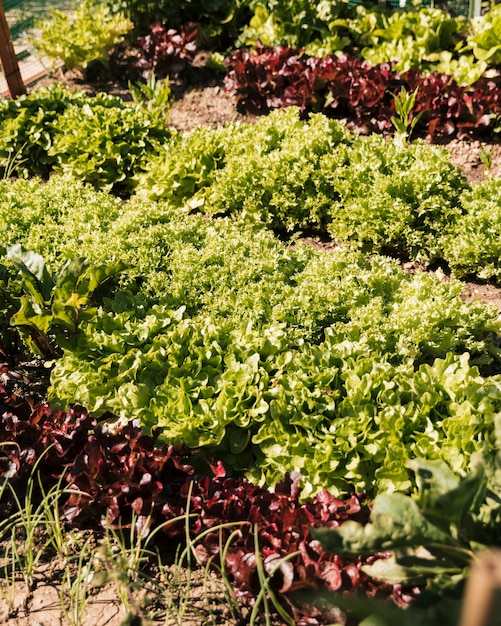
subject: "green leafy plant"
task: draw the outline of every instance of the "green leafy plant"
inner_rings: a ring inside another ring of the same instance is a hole
[[[0,294],[2,298],[2,303],[0,306],[0,356],[4,362],[15,362],[22,351],[19,339],[19,333],[10,325],[10,319],[17,309],[17,299],[11,288],[13,275],[5,265],[0,264]]]
[[[36,176],[48,177],[56,159],[49,155],[48,151],[52,143],[54,134],[52,124],[59,115],[65,111],[70,104],[85,99],[85,93],[77,91],[71,91],[56,82],[49,86],[15,99],[5,99],[0,101],[0,120],[1,124],[0,141],[0,167],[4,177],[11,175]]]
[[[479,152],[479,158],[483,165],[488,175],[490,174],[493,166],[493,148],[482,147]]]
[[[92,575],[91,567],[92,565],[92,550],[90,546],[93,538],[89,537],[85,540],[79,542],[78,549],[78,554],[72,559],[67,559],[66,566],[63,571],[61,583],[59,587],[59,597],[62,613],[69,626],[82,626],[85,622],[85,611],[89,601],[90,595],[90,583]]]
[[[458,470],[466,469],[473,450],[491,451],[492,416],[498,409],[501,396],[498,380],[479,377],[478,369],[469,365],[467,353],[458,358],[452,354],[416,369],[412,359],[394,366],[378,351],[367,352],[366,338],[350,342],[343,324],[344,338],[330,337],[318,345],[293,346],[281,330],[270,325],[255,331],[250,328],[231,328],[215,321],[182,319],[182,313],[151,309],[135,321],[130,314],[105,315],[87,324],[79,342],[54,365],[50,398],[57,406],[75,400],[97,414],[107,411],[119,416],[136,416],[149,431],[161,426],[164,439],[203,449],[197,460],[205,467],[204,459],[216,455],[235,473],[245,472],[249,478],[272,485],[287,471],[301,471],[305,496],[323,487],[340,494],[351,488],[367,492],[410,487],[404,461],[424,453],[429,458],[444,458]]]
[[[481,81],[489,68],[489,64],[485,61],[477,59],[472,55],[462,53],[459,56],[448,50],[443,50],[438,55],[438,61],[433,66],[430,71],[434,74],[440,74],[450,76],[460,85],[473,86],[477,81]]]
[[[100,267],[90,267],[84,259],[75,259],[66,263],[58,274],[54,276],[50,274],[41,256],[31,251],[27,251],[19,244],[9,249],[7,257],[18,269],[18,281],[20,293],[18,308],[11,318],[10,323],[17,328],[33,352],[49,359],[54,358],[68,338],[77,332],[82,319],[92,316],[93,312],[88,306],[91,296],[104,282],[125,268],[122,263],[110,264]]]
[[[501,196],[501,179],[488,176],[485,180],[462,193],[461,202],[464,214],[455,225],[446,229],[442,237],[442,244],[444,251],[444,255],[455,275],[459,277],[464,277],[474,275],[486,280],[500,278],[500,262],[501,250],[498,234],[501,222],[500,206]]]
[[[118,44],[122,42],[127,34],[133,29],[133,23],[122,13],[115,13],[104,3],[93,0],[82,0],[73,14],[58,10],[51,10],[51,20],[38,22],[37,27],[42,30],[40,37],[32,39],[32,44],[55,64],[62,59],[67,70],[79,69],[85,71],[91,63],[96,62],[107,63],[110,51]]]
[[[471,516],[477,513],[484,498],[487,480],[483,464],[477,464],[470,474],[463,478],[457,477],[444,462],[416,459],[407,463],[408,468],[414,471],[417,489],[417,498],[399,493],[385,493],[377,496],[372,507],[370,524],[363,526],[355,522],[347,522],[337,529],[317,529],[312,532],[327,550],[342,554],[373,554],[379,551],[393,551],[396,559],[379,561],[376,566],[365,566],[372,575],[385,580],[412,583],[434,575],[429,566],[437,565],[436,573],[461,573],[464,566],[469,564],[473,557],[473,551],[469,542],[472,522]],[[424,547],[429,554],[420,555],[409,553],[407,549],[416,550]]]
[[[170,88],[168,82],[150,80],[146,85],[133,87],[133,94],[137,101],[131,104],[104,93],[89,98],[83,91],[72,91],[65,87],[55,84],[14,100],[0,101],[0,168],[10,173],[26,177],[39,175],[46,179],[54,170],[71,173],[84,179],[98,188],[112,189],[117,193],[129,194],[132,186],[132,178],[135,171],[141,169],[142,163],[174,134],[166,126],[166,118],[170,105]]]
[[[471,32],[468,38],[468,44],[471,48],[475,57],[481,61],[485,61],[492,65],[496,66],[501,64],[501,46],[500,42],[501,36],[501,6],[494,6],[486,13],[471,20]]]
[[[28,478],[24,492],[17,494],[15,484],[7,478],[2,479],[2,491],[8,495],[13,505],[13,512],[0,521],[0,534],[10,536],[10,555],[12,567],[19,570],[27,586],[31,590],[34,583],[37,566],[51,540],[50,533],[40,542],[36,540],[40,530],[45,525],[44,506],[38,500],[35,487],[38,483],[37,472],[43,457],[39,457],[35,462]],[[12,573],[8,585],[14,585],[14,574]]]
[[[158,102],[152,101],[145,107],[141,105],[130,106],[118,98],[101,94],[82,106],[68,108],[54,123],[54,139],[49,151],[50,155],[55,157],[54,169],[59,172],[69,174],[87,181],[99,188],[125,193],[131,191],[132,176],[148,158],[149,153],[154,152],[169,138],[170,132],[165,126],[164,119],[168,107],[164,104],[170,93],[167,86],[150,93],[153,97],[158,98]]]
[[[174,207],[135,198],[125,203],[94,190],[55,178],[46,183],[22,180],[0,186],[0,204],[9,236],[34,244],[36,253],[47,249],[56,274],[75,250],[87,256],[91,267],[123,260],[130,269],[120,274],[120,287],[97,300],[102,306],[68,339],[51,375],[51,398],[64,406],[77,401],[98,415],[106,412],[141,420],[146,429],[165,428],[165,438],[202,448],[198,461],[215,454],[236,474],[247,470],[255,478],[272,484],[287,470],[302,471],[306,494],[327,485],[341,494],[355,484],[367,491],[408,485],[404,459],[422,455],[447,459],[459,471],[467,468],[471,452],[488,444],[498,403],[498,379],[486,376],[499,361],[497,313],[479,303],[467,304],[461,298],[462,285],[426,273],[406,274],[391,259],[340,249],[321,252],[305,245],[284,245],[267,229],[247,229],[233,219],[208,219],[201,214],[190,215]],[[352,171],[361,178],[347,182],[359,186],[375,173],[368,155],[379,154],[383,178],[398,154],[402,157],[397,192],[409,190],[403,170],[413,170],[393,144],[378,140],[378,152],[362,152]],[[289,126],[284,115],[280,126],[271,120],[255,130],[254,145],[266,156],[282,156]],[[297,137],[314,142],[303,154],[328,152],[324,119],[317,127],[295,120]],[[430,164],[412,173],[421,183],[431,172]],[[18,207],[12,201],[13,189],[18,197]],[[426,188],[422,198],[434,197]]]
[[[366,15],[359,25],[352,25],[359,31],[355,36],[361,48],[361,56],[373,64],[393,62],[397,70],[404,72],[412,68],[432,71],[440,59],[440,54],[446,50],[457,55],[467,28],[467,21],[463,16],[453,17],[446,11],[433,7],[422,7],[418,10],[394,11],[389,14],[382,12],[373,12],[370,19]]]
[[[168,79],[161,80],[156,77],[154,72],[150,72],[146,81],[134,84],[129,82],[129,89],[135,103],[140,106],[143,106],[153,115],[157,114],[160,119],[166,120],[167,114],[171,104],[171,91]]]
[[[355,12],[348,2],[344,1],[335,3],[321,2],[317,4],[312,4],[304,0],[276,0],[257,2],[253,7],[254,13],[247,26],[240,35],[238,41],[240,45],[255,45],[257,41],[269,46],[288,45],[301,48],[313,43],[317,45],[322,41],[333,35],[332,30],[337,26],[347,23],[347,18],[353,16]]]
[[[142,197],[167,200],[171,205],[205,212],[211,215],[235,215],[249,223],[287,232],[313,230],[329,233],[333,240],[376,252],[387,251],[428,263],[442,255],[437,239],[445,224],[453,223],[460,214],[458,198],[466,182],[460,170],[451,164],[448,152],[418,142],[412,145],[396,145],[377,136],[359,137],[349,133],[341,124],[320,114],[311,115],[308,121],[301,121],[298,108],[290,107],[273,113],[254,124],[218,129],[197,129],[174,142],[148,161],[144,171],[137,175],[136,193]],[[415,94],[399,102],[404,133],[420,116],[411,113]]]
[[[394,99],[395,111],[396,115],[391,117],[391,121],[395,129],[395,141],[401,145],[405,145],[411,135],[414,128],[419,121],[423,111],[416,113],[414,112],[416,101],[417,89],[411,93],[407,92],[403,86],[399,95],[391,94]]]
[[[400,616],[404,623],[415,624],[428,623],[430,606],[444,600],[452,613],[452,624],[458,617],[464,581],[474,560],[488,549],[489,531],[494,532],[500,505],[499,493],[490,490],[493,467],[491,462],[476,458],[468,475],[456,475],[445,463],[418,458],[406,464],[415,477],[416,495],[411,496],[400,493],[386,493],[378,495],[373,504],[369,523],[365,525],[350,521],[335,529],[314,529],[312,533],[326,550],[341,554],[373,554],[380,551],[391,551],[390,558],[378,560],[372,565],[363,565],[363,571],[378,580],[406,585],[420,584],[425,597],[423,602],[417,601],[408,618]],[[384,624],[397,623],[398,616],[374,603],[367,602],[357,609],[359,613],[382,615]],[[491,518],[486,527],[482,510],[485,506],[489,509]],[[341,606],[356,610],[356,601],[341,602]],[[324,601],[336,602],[336,594],[332,594],[328,600],[324,595]]]

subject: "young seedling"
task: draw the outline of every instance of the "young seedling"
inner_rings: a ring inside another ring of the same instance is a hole
[[[60,512],[59,505],[63,496],[69,494],[75,494],[75,490],[61,487],[65,476],[65,472],[63,472],[60,477],[57,484],[46,493],[41,480],[40,475],[38,475],[38,482],[42,498],[41,506],[43,511],[43,517],[49,539],[49,543],[54,549],[59,556],[65,560],[69,558],[70,543]]]
[[[20,158],[27,144],[25,141],[16,151],[9,151],[9,155],[5,161],[3,167],[3,174],[2,176],[3,180],[8,180],[17,172],[18,172],[21,166],[27,159],[25,158]]]
[[[10,481],[5,483],[10,492],[17,509],[11,516],[0,523],[0,535],[10,531],[12,539],[12,557],[16,562],[29,589],[33,588],[35,570],[50,542],[50,538],[39,541],[40,531],[44,526],[44,504],[35,505],[34,490],[39,463],[44,456],[40,456],[33,468],[27,483],[24,499],[21,501]]]
[[[294,626],[295,622],[290,614],[288,614],[278,600],[271,586],[271,582],[274,576],[285,562],[297,557],[299,552],[293,552],[278,560],[271,568],[268,573],[263,562],[259,545],[258,527],[256,523],[254,530],[254,541],[256,564],[256,568],[260,585],[260,590],[257,596],[249,621],[250,626],[255,626],[258,617],[260,612],[264,614],[266,626],[271,626],[271,620],[270,603],[280,616],[285,624],[289,626]]]
[[[89,545],[92,537],[89,537],[80,548],[76,562],[76,571],[74,575],[72,573],[72,563],[68,559],[65,566],[59,591],[61,610],[67,622],[70,626],[81,626],[84,622],[84,616],[89,597],[88,593],[91,576],[92,551]]]
[[[487,175],[490,175],[492,170],[493,164],[493,148],[482,147],[479,153],[479,158],[484,166]]]
[[[141,599],[137,596],[144,590],[145,584],[143,573],[144,566],[154,554],[147,547],[144,542],[147,532],[148,520],[141,531],[137,531],[137,520],[134,515],[127,535],[122,528],[116,529],[107,524],[105,535],[101,544],[101,560],[103,561],[105,576],[115,583],[122,604],[127,614],[142,615]]]
[[[414,110],[416,101],[417,89],[409,93],[402,87],[399,95],[391,93],[394,100],[396,115],[391,117],[391,121],[395,129],[395,140],[398,145],[405,146],[421,116],[423,112],[414,113]]]
[[[16,539],[14,530],[13,532],[12,530],[10,542],[6,544],[5,551],[3,557],[2,576],[3,580],[0,584],[0,597],[2,598],[6,605],[9,615],[13,613],[15,607],[17,580],[16,568],[17,562],[15,555],[15,543]]]
[[[157,600],[166,606],[166,613],[170,616],[170,610],[174,605],[173,597],[184,597],[188,603],[190,587],[185,581],[180,581],[173,594],[173,584],[164,585],[169,578],[165,573],[157,547],[153,549],[151,544],[156,535],[167,527],[181,521],[187,522],[190,516],[186,514],[169,520],[151,529],[151,516],[139,525],[137,516],[133,516],[127,532],[125,527],[113,528],[109,525],[106,526],[106,532],[94,558],[96,570],[91,583],[98,586],[111,580],[115,585],[126,614],[126,619],[146,619],[149,605]],[[153,558],[159,563],[160,577],[152,577],[145,570]],[[166,624],[172,622],[166,617]]]
[[[168,78],[161,80],[156,78],[154,72],[150,72],[146,83],[133,83],[129,82],[129,89],[134,102],[138,105],[142,106],[160,116],[166,116],[170,108],[171,98],[171,91]]]

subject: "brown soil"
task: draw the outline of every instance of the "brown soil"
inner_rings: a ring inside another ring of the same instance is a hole
[[[189,572],[170,566],[170,577],[179,577],[180,583],[184,582],[185,587],[170,594],[168,581],[164,583],[163,591],[166,597],[161,601],[152,594],[137,593],[133,595],[130,591],[127,600],[132,602],[132,608],[126,609],[120,595],[122,584],[113,581],[96,587],[91,580],[85,592],[83,583],[79,585],[80,594],[74,593],[79,589],[65,584],[62,597],[62,583],[67,571],[63,562],[58,562],[55,567],[46,565],[37,568],[37,579],[31,588],[21,579],[16,584],[13,605],[9,606],[4,599],[0,599],[0,623],[12,626],[77,626],[88,624],[98,626],[212,626],[238,626],[245,623],[245,608],[240,618],[233,616],[223,593],[221,581],[200,571]],[[70,584],[74,583],[77,574],[73,570]],[[185,591],[189,584],[190,590],[189,595]]]
[[[195,567],[190,569],[176,565],[170,558],[161,570],[154,557],[142,561],[140,572],[130,584],[119,549],[112,550],[115,557],[105,557],[104,543],[97,541],[98,534],[92,531],[76,531],[66,536],[69,554],[64,558],[44,549],[41,540],[36,540],[39,561],[29,582],[23,578],[23,572],[17,573],[14,587],[9,581],[10,570],[4,569],[9,561],[10,542],[0,542],[0,623],[12,626],[185,626],[242,626],[246,623],[248,608],[243,606],[236,608],[229,600],[223,583],[213,571]],[[83,560],[84,569],[77,566],[81,547],[85,543],[84,553],[91,557]]]

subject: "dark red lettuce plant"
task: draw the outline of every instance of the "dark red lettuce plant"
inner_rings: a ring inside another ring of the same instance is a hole
[[[185,543],[187,534],[191,537],[200,563],[213,564],[224,570],[240,601],[252,606],[260,592],[259,561],[267,575],[272,575],[270,585],[283,608],[291,614],[297,624],[324,624],[329,622],[329,614],[310,603],[299,606],[291,599],[297,591],[353,591],[391,599],[399,605],[411,602],[416,591],[381,583],[367,576],[361,569],[363,565],[388,556],[385,552],[365,559],[343,557],[326,551],[311,535],[311,528],[337,527],[347,519],[367,523],[370,507],[363,497],[355,494],[339,500],[325,490],[308,503],[299,501],[299,475],[286,475],[273,492],[250,483],[246,479],[227,477],[221,462],[213,462],[214,477],[197,475],[189,464],[190,452],[181,445],[157,445],[157,432],[146,436],[135,422],[113,427],[97,423],[83,407],[75,406],[69,411],[52,412],[48,406],[40,406],[27,421],[6,415],[0,422],[0,477],[9,480],[19,495],[25,490],[35,463],[45,489],[57,484],[63,475],[70,489],[61,503],[61,515],[69,526],[99,530],[105,522],[116,529],[133,525],[143,533],[162,525],[162,537],[178,545]],[[9,510],[9,490],[4,490],[0,503],[4,512]]]
[[[415,129],[417,135],[426,136],[432,140],[440,137],[485,136],[500,131],[501,109],[501,84],[499,79],[481,78],[470,86],[458,85],[449,75],[422,75],[415,69],[402,74],[394,70],[391,64],[372,65],[359,59],[345,55],[331,55],[321,58],[314,58],[288,47],[271,48],[258,45],[255,51],[238,49],[225,59],[228,70],[225,79],[226,89],[236,96],[240,108],[263,114],[280,107],[297,106],[306,115],[320,110],[330,117],[347,120],[350,126],[362,133],[390,131],[392,127],[391,117],[395,115],[395,97],[400,94],[402,87],[409,93],[416,91],[415,114],[423,112]]]
[[[158,22],[151,25],[148,34],[137,39],[136,44],[140,54],[140,58],[136,64],[137,68],[147,77],[151,71],[159,78],[164,78],[178,73],[186,67],[193,59],[197,48],[198,28],[196,24],[192,22],[186,23],[178,29],[170,28],[163,24]]]
[[[423,111],[420,123],[422,131],[432,138],[437,137],[465,136],[486,137],[495,132],[500,132],[498,128],[501,117],[501,83],[493,79],[481,78],[470,86],[458,85],[450,76],[442,75],[433,75],[425,76],[421,75],[415,70],[411,70],[402,76],[405,87],[409,91],[417,90],[415,112]]]

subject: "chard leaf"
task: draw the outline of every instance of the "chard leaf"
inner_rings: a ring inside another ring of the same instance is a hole
[[[373,578],[391,584],[403,584],[416,585],[425,583],[430,576],[447,575],[453,575],[458,574],[461,570],[456,563],[451,560],[438,561],[429,554],[428,557],[420,555],[422,551],[414,554],[398,555],[392,554],[388,559],[378,559],[372,564],[363,566],[362,570],[367,574]]]
[[[313,535],[318,539],[326,550],[343,554],[357,555],[362,554],[372,554],[379,551],[394,550],[404,548],[412,548],[431,544],[453,544],[451,537],[426,520],[422,514],[417,503],[409,497],[399,493],[385,493],[376,497],[371,515],[371,523],[365,525],[350,521],[335,529],[320,529],[312,530]]]
[[[469,513],[477,510],[484,498],[487,479],[483,463],[474,458],[475,465],[472,471],[466,477],[459,479],[442,460],[413,459],[407,462],[407,467],[414,471],[417,486],[419,491],[418,501],[424,517],[445,531],[449,530],[458,535],[461,531]]]
[[[35,252],[27,250],[20,244],[16,244],[10,248],[7,253],[7,258],[14,262],[23,274],[23,286],[32,296],[35,301],[41,304],[50,300],[52,290],[54,286],[53,280],[46,267],[43,257],[39,254]]]
[[[97,266],[89,266],[88,260],[81,258],[75,258],[67,262],[63,267],[57,277],[53,298],[54,303],[58,302],[67,306],[76,309],[86,305],[95,290],[110,278],[125,269],[126,265],[121,262],[110,263]]]
[[[46,309],[41,307],[38,303],[25,296],[21,296],[19,300],[20,307],[18,311],[15,312],[11,319],[11,325],[30,328],[36,328],[42,333],[48,332],[51,322],[51,316],[47,313]]]

